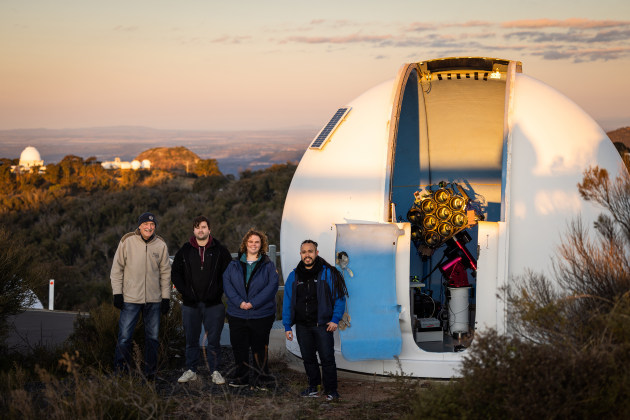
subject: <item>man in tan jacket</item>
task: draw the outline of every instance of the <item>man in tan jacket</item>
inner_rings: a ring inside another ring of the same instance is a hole
[[[144,370],[148,379],[154,379],[157,367],[158,339],[160,313],[167,314],[170,306],[170,264],[167,246],[164,240],[155,234],[157,221],[153,213],[142,213],[138,220],[138,228],[122,237],[115,254],[110,276],[114,298],[114,306],[121,310],[119,324],[118,340],[115,352],[115,367],[117,371],[128,371],[131,360],[131,350],[133,342],[133,333],[141,312],[145,328],[145,363]]]

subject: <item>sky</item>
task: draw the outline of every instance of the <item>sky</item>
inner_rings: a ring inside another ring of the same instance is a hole
[[[165,129],[216,130],[259,130],[322,127],[336,110],[380,82],[394,78],[402,64],[450,56],[484,56],[522,61],[524,73],[545,82],[576,102],[607,130],[630,125],[630,2],[626,0],[529,0],[494,2],[447,1],[437,2],[390,0],[251,1],[175,0],[4,0],[0,1],[0,129],[44,128],[57,129],[129,125]]]

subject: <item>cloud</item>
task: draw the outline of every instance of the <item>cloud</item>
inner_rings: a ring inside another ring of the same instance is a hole
[[[587,42],[587,37],[580,33],[564,33],[536,31],[519,31],[506,34],[505,38],[509,39],[512,38],[516,38],[520,40],[528,40],[535,43],[554,42],[569,42],[567,43],[583,42]]]
[[[348,20],[333,20],[319,19],[315,19],[308,23],[312,26],[324,26],[330,28],[334,28],[355,27],[361,25],[357,22]]]
[[[484,21],[467,21],[469,22],[465,22],[447,23],[439,25],[441,28],[460,27],[490,27],[495,26],[495,24],[490,22]]]
[[[245,41],[249,41],[253,38],[250,36],[232,36],[224,35],[224,36],[217,38],[211,40],[210,42],[214,43],[227,44],[239,44]]]
[[[493,51],[514,52],[521,54],[538,56],[548,60],[570,60],[574,62],[623,59],[628,57],[629,53],[625,44],[630,37],[630,21],[614,20],[597,20],[582,18],[572,18],[563,20],[545,19],[535,19],[500,22],[477,21],[453,22],[425,22],[417,21],[404,25],[380,22],[362,23],[355,21],[316,19],[301,27],[308,26],[313,35],[300,36],[297,31],[289,31],[290,35],[279,39],[277,43],[316,44],[327,45],[330,52],[340,51],[344,45],[364,44],[380,50],[375,54],[378,58],[391,55],[391,50],[398,50],[397,54],[404,56],[407,52],[399,50],[423,49],[433,51],[438,55],[489,54]],[[359,30],[352,33],[346,32],[349,27],[360,26]]]
[[[598,32],[595,36],[588,40],[587,42],[593,43],[598,42],[605,42],[622,41],[626,42],[630,37],[630,28],[626,30],[614,30],[602,31]]]
[[[365,43],[380,43],[392,39],[392,35],[373,35],[351,34],[352,35],[338,36],[314,36],[310,37],[302,36],[297,36],[289,37],[285,40],[291,42],[313,44],[342,44]]]
[[[422,22],[415,22],[408,25],[404,28],[404,31],[424,32],[425,31],[437,30],[456,27],[458,28],[475,27],[487,27],[496,26],[493,23],[485,21],[469,21],[467,22],[436,23]]]
[[[529,40],[536,43],[545,42],[587,43],[609,43],[619,41],[625,41],[630,38],[630,28],[626,30],[607,30],[599,31],[594,34],[581,31],[571,31],[562,33],[556,32],[532,31],[524,31],[512,32],[505,35],[506,38],[516,38],[520,40]]]
[[[433,30],[437,29],[437,25],[432,23],[422,22],[414,22],[406,27],[405,30],[408,31],[415,31],[417,32]]]
[[[630,57],[630,47],[600,48],[585,48],[567,49],[546,47],[539,51],[533,52],[532,55],[540,56],[549,60],[573,59],[574,63],[600,61],[607,61]]]
[[[135,32],[140,28],[137,26],[127,26],[119,25],[114,28],[115,31],[126,32]]]
[[[598,20],[593,20],[582,18],[571,18],[563,20],[545,19],[534,19],[510,21],[501,23],[501,27],[506,28],[569,28],[590,29],[618,27],[630,26],[630,21]]]

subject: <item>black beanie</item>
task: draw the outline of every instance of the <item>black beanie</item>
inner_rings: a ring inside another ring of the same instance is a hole
[[[142,223],[147,222],[154,222],[157,227],[157,220],[153,214],[149,212],[144,212],[138,219],[138,228]]]

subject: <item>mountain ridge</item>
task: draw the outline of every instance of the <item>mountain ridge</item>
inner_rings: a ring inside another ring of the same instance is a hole
[[[299,161],[306,148],[316,134],[317,129],[257,130],[223,131],[201,130],[166,130],[135,126],[114,126],[101,128],[55,129],[32,129],[0,130],[0,158],[17,159],[26,145],[36,147],[45,163],[55,163],[71,154],[87,158],[93,156],[99,161],[110,161],[119,156],[123,161],[131,161],[147,149],[161,147],[185,147],[202,159],[216,159],[222,173],[235,175],[247,169],[261,169],[274,164]]]
[[[48,129],[44,128],[28,129],[0,130],[0,158],[14,159],[19,157],[25,146],[35,146],[46,163],[54,163],[71,154],[87,158],[93,156],[100,161],[107,161],[119,157],[124,161],[131,161],[141,153],[151,148],[165,147],[169,148],[183,146],[202,159],[216,159],[223,174],[237,174],[247,169],[261,169],[278,163],[299,162],[306,149],[318,131],[317,129],[303,128],[276,130],[241,130],[233,131],[211,130],[159,129],[139,126],[112,126],[100,127],[65,129]],[[622,127],[606,133],[612,141],[621,143],[630,149],[630,127]]]

